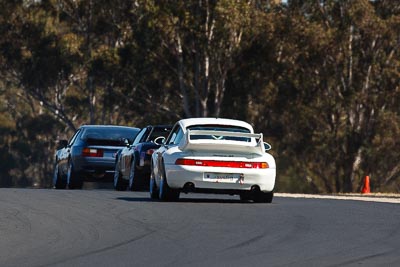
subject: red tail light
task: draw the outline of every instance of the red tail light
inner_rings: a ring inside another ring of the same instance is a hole
[[[153,154],[155,150],[154,149],[150,149],[146,151],[147,156],[148,155],[152,155]]]
[[[264,169],[269,168],[268,163],[264,162],[252,162],[232,161],[228,161],[206,160],[200,160],[190,159],[180,158],[176,160],[175,164],[178,165],[202,166],[213,167],[218,167],[239,168],[245,168],[260,169]]]
[[[103,150],[91,148],[83,148],[82,152],[82,156],[85,157],[103,157]]]

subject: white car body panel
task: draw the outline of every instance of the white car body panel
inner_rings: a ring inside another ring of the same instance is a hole
[[[273,156],[264,151],[263,134],[255,134],[251,125],[241,121],[227,119],[209,118],[197,118],[195,119],[186,119],[182,120],[177,123],[183,131],[184,135],[178,144],[172,145],[165,145],[159,148],[152,156],[152,169],[156,184],[159,185],[162,177],[160,166],[163,166],[168,186],[174,189],[181,189],[188,183],[193,183],[195,188],[219,190],[249,190],[256,185],[264,192],[272,192],[275,184],[276,170],[276,165]],[[176,159],[186,159],[219,161],[240,162],[250,163],[259,162],[266,162],[269,167],[264,169],[258,168],[239,168],[184,165],[176,165]],[[215,125],[234,126],[247,129],[250,133],[220,131],[200,130],[190,130],[186,128],[198,125]],[[214,135],[217,139],[219,136],[243,138],[248,141],[226,140],[198,139],[192,138],[197,135]]]

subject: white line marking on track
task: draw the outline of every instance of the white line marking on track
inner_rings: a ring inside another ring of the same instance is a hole
[[[325,195],[307,194],[303,194],[281,193],[275,193],[274,196],[278,197],[297,198],[320,199],[327,199],[348,200],[352,200],[372,202],[392,203],[399,204],[400,202],[400,195],[392,194],[354,194],[332,195]]]

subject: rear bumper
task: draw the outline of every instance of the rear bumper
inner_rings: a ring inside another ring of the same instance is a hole
[[[189,183],[193,183],[196,192],[230,193],[235,194],[242,191],[249,191],[254,186],[258,186],[262,192],[272,192],[274,188],[276,175],[276,169],[269,168],[265,169],[224,168],[212,167],[184,166],[171,164],[173,165],[166,165],[165,168],[168,184],[171,188],[182,189]],[[240,174],[241,179],[229,180],[225,180],[223,179],[210,181],[210,179],[205,178],[205,173],[219,173],[224,174],[229,173],[236,174]]]
[[[83,177],[85,181],[92,182],[112,182],[114,178],[114,173],[116,172],[109,170],[102,170],[96,169],[94,170],[89,167],[87,168],[89,169],[82,169],[80,173]]]
[[[114,174],[115,170],[115,158],[95,158],[89,157],[85,158],[81,157],[75,161],[74,164],[75,171],[81,174],[85,179],[85,181],[113,181]]]

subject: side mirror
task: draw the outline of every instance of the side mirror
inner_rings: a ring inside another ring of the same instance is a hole
[[[264,143],[264,150],[267,151],[271,150],[272,147],[269,143],[265,142]]]
[[[57,148],[60,149],[64,148],[68,146],[68,141],[66,140],[60,140],[59,139]]]
[[[126,138],[124,138],[123,141],[126,147],[129,147],[130,145],[129,140]]]
[[[158,145],[163,145],[166,139],[165,137],[161,136],[158,137],[154,139],[154,143]]]

